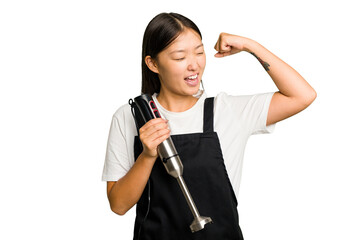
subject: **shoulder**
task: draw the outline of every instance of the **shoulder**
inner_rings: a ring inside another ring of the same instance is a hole
[[[134,133],[136,132],[136,128],[132,113],[131,106],[127,103],[122,105],[113,113],[112,120],[114,125],[115,123],[125,135],[127,131],[128,132]]]
[[[269,95],[273,95],[274,93],[275,92],[261,93],[252,94],[244,95],[230,95],[224,92],[221,92],[216,95],[215,100],[220,104],[228,103],[232,103],[237,102],[237,103],[246,102],[250,100],[255,99],[265,98]]]
[[[256,105],[261,105],[265,102],[270,98],[271,100],[271,98],[274,93],[272,92],[265,93],[261,93],[246,95],[230,95],[224,92],[221,92],[215,96],[215,106],[217,107],[226,108],[230,108],[230,109],[235,107],[237,110]]]
[[[132,117],[131,108],[132,107],[128,104],[124,104],[122,105],[116,109],[116,110],[113,114],[113,118],[117,119],[119,121],[123,121],[128,118],[131,117]]]
[[[122,114],[127,114],[131,113],[131,106],[127,103],[125,104],[124,104],[117,108],[113,115],[117,117],[124,115]]]

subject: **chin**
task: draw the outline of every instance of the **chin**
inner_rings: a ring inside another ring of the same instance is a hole
[[[187,93],[187,95],[193,95],[198,93],[200,89],[200,87],[195,87],[197,88],[194,88],[188,91],[186,91]]]
[[[198,98],[202,95],[203,91],[204,90],[198,89],[198,91],[194,94],[192,94],[192,96]]]

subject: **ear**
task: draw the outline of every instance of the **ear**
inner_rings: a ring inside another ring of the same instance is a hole
[[[145,58],[145,62],[148,68],[155,73],[159,73],[157,65],[154,59],[153,60],[150,56],[146,56]]]

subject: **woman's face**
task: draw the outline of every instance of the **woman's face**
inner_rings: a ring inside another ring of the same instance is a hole
[[[160,94],[172,94],[186,96],[193,95],[197,93],[200,86],[200,83],[206,63],[206,57],[201,39],[198,33],[191,29],[185,28],[183,32],[165,49],[159,53],[155,61],[157,71],[161,84]]]

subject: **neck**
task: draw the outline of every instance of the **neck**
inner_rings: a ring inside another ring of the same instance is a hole
[[[157,97],[158,102],[167,110],[173,112],[183,112],[189,109],[195,105],[198,99],[198,98],[191,96],[185,96],[170,94],[166,94],[163,92],[161,90]]]

